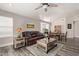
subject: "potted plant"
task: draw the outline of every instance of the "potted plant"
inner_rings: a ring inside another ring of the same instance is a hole
[[[44,28],[44,33],[47,34],[48,34],[48,29]]]

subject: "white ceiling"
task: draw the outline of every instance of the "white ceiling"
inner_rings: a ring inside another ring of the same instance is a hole
[[[24,16],[36,19],[39,19],[39,15],[43,14],[41,15],[45,14],[49,16],[54,16],[52,17],[56,16],[55,17],[66,14],[70,12],[72,12],[76,10],[79,10],[79,4],[77,3],[64,3],[66,4],[62,3],[63,4],[58,3],[58,7],[56,7],[48,8],[48,11],[45,13],[43,8],[41,8],[38,10],[33,10],[41,4],[39,3],[10,3],[12,4],[8,3],[0,3],[0,9],[10,12],[18,14]]]

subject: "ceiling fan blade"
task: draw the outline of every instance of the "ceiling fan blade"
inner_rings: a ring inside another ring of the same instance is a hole
[[[39,9],[44,6],[42,5],[34,9],[37,10]]]
[[[58,5],[54,3],[49,3],[48,5],[51,7],[58,7]]]

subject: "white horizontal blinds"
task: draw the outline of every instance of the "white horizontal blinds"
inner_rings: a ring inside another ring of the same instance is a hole
[[[12,18],[0,16],[0,37],[11,36],[13,35],[13,19]]]

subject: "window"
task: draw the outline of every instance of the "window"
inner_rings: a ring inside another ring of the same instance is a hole
[[[40,14],[40,19],[43,21],[47,22],[51,22],[50,17],[49,16],[41,15]]]
[[[41,32],[44,33],[45,31],[46,28],[49,32],[49,24],[44,22],[41,22]]]
[[[45,14],[41,14],[40,17],[41,23],[40,21],[41,29],[42,34],[43,33],[48,31],[49,33],[51,26],[50,28],[51,22],[50,16],[49,16]]]
[[[11,18],[0,16],[0,37],[13,36],[13,19]]]

